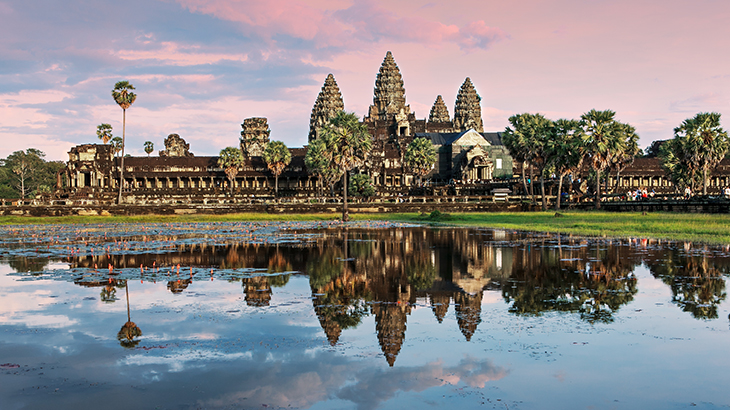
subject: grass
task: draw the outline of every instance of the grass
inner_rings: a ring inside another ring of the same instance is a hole
[[[575,234],[585,236],[618,237],[635,237],[693,241],[720,244],[730,244],[730,215],[724,214],[636,213],[616,213],[589,211],[561,212],[559,217],[555,217],[555,212],[507,213],[461,213],[442,215],[436,222],[462,226],[472,226]],[[427,221],[433,218],[422,215],[411,214],[386,214],[382,219],[406,221]]]
[[[651,213],[644,215],[640,213],[617,213],[586,211],[560,212],[561,217],[556,217],[554,212],[508,213],[466,213],[425,215],[416,213],[376,214],[351,214],[352,220],[382,220],[441,224],[564,233],[587,236],[620,237],[635,237],[692,241],[719,244],[730,244],[730,215],[716,214]],[[221,215],[145,215],[133,216],[84,216],[42,217],[0,216],[0,224],[88,223],[212,222],[267,221],[313,221],[338,219],[340,215],[336,213],[318,214],[279,214],[242,213]]]
[[[178,223],[191,222],[229,222],[252,221],[313,221],[338,219],[340,214],[331,213],[323,214],[276,214],[254,213],[236,213],[232,214],[212,215],[203,214],[185,215],[145,215],[123,216],[70,216],[48,217],[16,216],[0,216],[0,225],[40,224],[95,223],[157,223],[174,222]]]

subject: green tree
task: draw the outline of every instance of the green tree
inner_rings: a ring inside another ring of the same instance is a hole
[[[349,194],[354,197],[367,198],[372,197],[375,193],[375,189],[373,185],[370,177],[366,174],[357,174],[352,176],[348,190]]]
[[[527,161],[539,171],[541,187],[542,206],[543,210],[547,209],[547,202],[544,187],[544,176],[547,164],[547,144],[551,137],[552,133],[553,122],[539,113],[535,114],[525,113],[512,116],[508,119],[514,129],[507,127],[503,137],[503,141],[512,154],[512,149],[515,149],[516,154],[520,156],[523,161]],[[524,169],[523,171],[523,181],[524,179]],[[506,137],[507,142],[504,142]]]
[[[235,147],[225,147],[219,154],[218,165],[223,169],[230,182],[230,191],[232,195],[236,176],[240,167],[244,165],[245,161],[241,150]]]
[[[342,173],[343,185],[343,221],[349,220],[349,215],[347,209],[347,178],[350,171],[362,165],[366,159],[372,147],[372,139],[365,125],[359,122],[357,116],[353,113],[349,113],[342,111],[330,120],[326,127],[322,129],[322,138],[325,142],[327,149],[331,154],[331,166],[336,167]]]
[[[101,123],[97,128],[97,129],[96,133],[99,139],[105,144],[106,144],[113,138],[112,131],[112,127],[111,125],[106,123]]]
[[[523,184],[524,195],[528,195],[528,189],[526,179],[526,170],[528,166],[528,158],[530,154],[528,143],[528,140],[523,131],[523,123],[522,118],[519,114],[514,116],[510,117],[510,122],[514,128],[506,127],[505,131],[502,137],[502,142],[507,149],[514,160],[521,163],[521,177]]]
[[[659,148],[658,153],[663,169],[677,190],[689,185],[694,193],[695,186],[701,182],[702,175],[700,171],[692,166],[692,164],[683,157],[683,152],[690,151],[683,146],[690,142],[685,138],[676,138],[665,142]]]
[[[422,178],[428,174],[432,170],[437,159],[437,154],[436,150],[431,142],[429,138],[415,138],[408,146],[404,156],[404,160],[407,166],[418,176],[420,186],[422,183]]]
[[[333,185],[341,176],[339,170],[330,166],[332,161],[331,156],[332,152],[328,151],[327,145],[324,139],[318,138],[309,144],[305,157],[305,165],[309,173],[317,176],[318,180],[318,185],[320,190],[319,195],[322,196],[321,189],[325,183],[332,189]]]
[[[149,158],[150,154],[154,151],[154,146],[153,142],[149,141],[146,141],[144,144],[144,150],[147,154]]]
[[[121,204],[122,198],[124,163],[124,158],[126,122],[126,110],[136,101],[136,94],[130,91],[136,89],[132,84],[125,80],[116,83],[111,93],[114,100],[123,110],[123,131],[121,147],[121,157],[118,204]]]
[[[32,193],[39,185],[45,162],[43,158],[46,154],[36,148],[30,148],[25,151],[16,151],[9,155],[4,161],[4,167],[9,171],[6,175],[10,176],[11,186],[18,192],[21,199],[24,199]]]
[[[694,191],[694,183],[697,179],[696,174],[700,174],[703,187],[703,195],[707,194],[708,175],[727,154],[730,143],[728,139],[728,134],[720,125],[721,113],[698,113],[695,117],[684,120],[680,126],[674,129],[674,139],[664,151],[661,156],[665,169],[670,170],[670,177],[672,171],[688,174],[679,179],[690,183]],[[670,151],[672,155],[668,155]]]
[[[267,164],[267,167],[271,170],[275,177],[275,193],[278,198],[278,177],[291,162],[291,153],[284,143],[280,141],[270,141],[267,145],[263,153],[264,160]]]
[[[583,143],[583,134],[582,123],[576,120],[560,119],[554,122],[552,136],[548,141],[546,145],[547,152],[546,156],[548,160],[547,168],[552,169],[559,178],[558,187],[558,193],[555,206],[556,211],[560,209],[562,188],[564,178],[568,175],[575,172],[581,168],[585,152],[585,147]]]
[[[123,148],[123,142],[122,138],[117,136],[118,137],[113,137],[110,142],[111,142],[112,148],[115,156],[119,155],[122,152]]]
[[[621,147],[613,158],[612,161],[611,167],[616,170],[616,188],[618,188],[620,174],[625,168],[633,163],[635,158],[641,155],[642,151],[638,144],[639,137],[634,127],[628,124],[617,123],[617,136],[621,145]]]
[[[614,119],[615,112],[611,110],[599,111],[593,109],[580,117],[584,122],[584,141],[586,148],[586,157],[595,172],[596,181],[595,190],[595,208],[600,210],[601,190],[600,181],[601,173],[613,164],[617,156],[621,155],[622,150],[626,147],[622,137],[625,136],[623,126]]]

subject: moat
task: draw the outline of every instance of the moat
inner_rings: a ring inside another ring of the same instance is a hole
[[[0,227],[0,402],[3,409],[47,408],[72,409],[102,406],[106,408],[215,409],[342,409],[449,408],[554,409],[573,408],[620,409],[728,408],[730,327],[726,285],[730,274],[730,247],[639,239],[598,239],[500,230],[418,226],[379,222],[234,223],[49,225]]]

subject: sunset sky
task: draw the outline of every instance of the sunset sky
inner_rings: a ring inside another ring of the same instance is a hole
[[[636,126],[642,148],[654,140],[671,138],[673,127],[700,111],[721,112],[725,129],[730,128],[730,3],[726,0],[541,0],[490,1],[369,0],[265,1],[243,0],[13,0],[0,3],[0,157],[31,147],[43,150],[51,160],[65,160],[72,145],[99,142],[95,134],[97,124],[110,123],[121,137],[122,111],[109,95],[116,81],[129,80],[137,89],[138,99],[127,113],[127,153],[144,156],[143,141],[151,140],[159,151],[167,134],[179,133],[196,155],[216,155],[225,146],[237,146],[243,118],[258,116],[268,117],[272,138],[295,148],[306,143],[311,108],[327,74],[333,73],[343,94],[346,109],[362,117],[371,103],[375,77],[387,50],[392,51],[404,77],[407,101],[418,118],[426,118],[437,95],[442,94],[452,116],[457,89],[468,75],[481,96],[485,131],[503,131],[511,114],[537,111],[553,119],[576,118],[591,108],[616,110],[618,119]]]

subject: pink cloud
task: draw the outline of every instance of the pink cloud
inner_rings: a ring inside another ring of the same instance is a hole
[[[487,49],[492,43],[508,38],[507,34],[499,28],[489,26],[483,21],[473,21],[461,27],[417,16],[402,16],[380,5],[374,0],[360,0],[352,4],[328,4],[319,6],[315,3],[307,3],[284,0],[175,0],[181,5],[192,12],[212,15],[220,19],[239,23],[240,30],[249,35],[258,35],[271,42],[278,36],[285,35],[313,42],[317,48],[336,47],[356,47],[372,42],[391,41],[422,44],[428,46],[439,46],[450,43],[455,44],[465,51]]]

